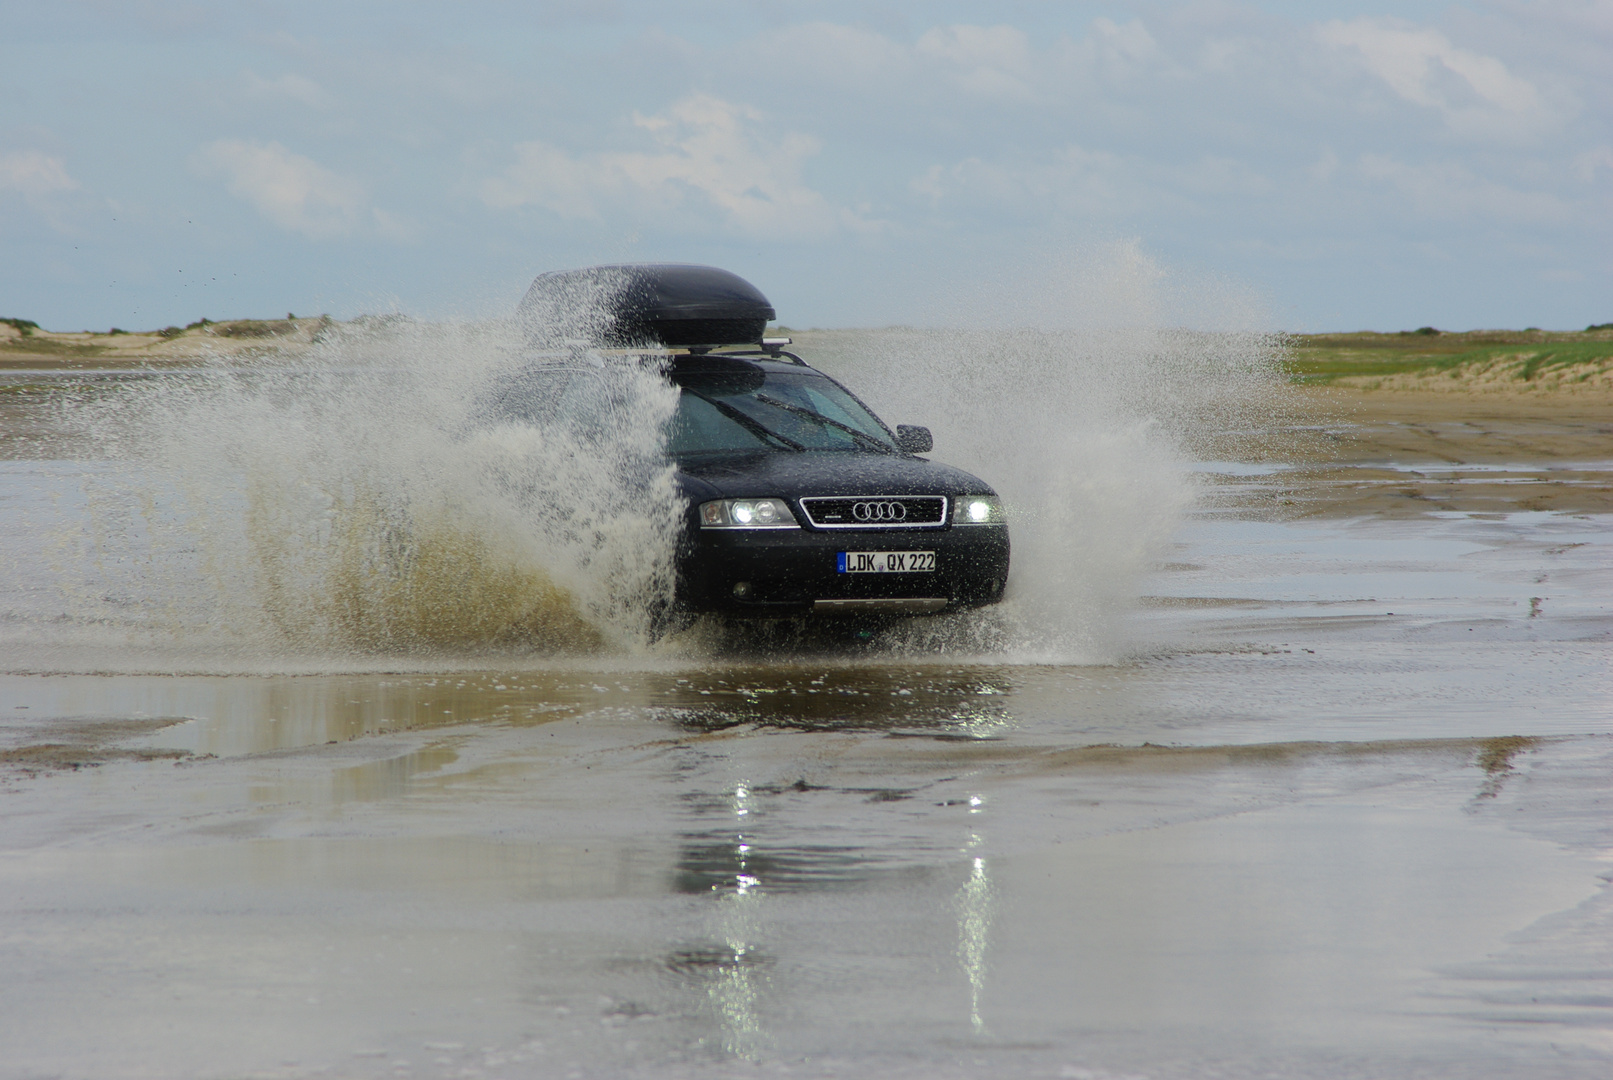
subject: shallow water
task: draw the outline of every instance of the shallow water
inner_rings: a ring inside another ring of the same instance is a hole
[[[111,521],[92,501],[123,463],[44,456],[0,463],[0,754],[0,1076],[390,1076],[1599,1076],[1613,1066],[1613,817],[1613,518],[1532,512],[1284,520],[1261,509],[1269,465],[1199,462],[1203,495],[1113,621],[1114,655],[1104,663],[1045,663],[991,650],[856,643],[774,657],[693,650],[547,657],[507,647],[460,654],[256,651],[189,632],[209,587],[180,546],[118,564],[92,536]],[[164,560],[166,612],[144,593],[152,560]]]

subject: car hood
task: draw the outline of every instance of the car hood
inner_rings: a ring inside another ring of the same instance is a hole
[[[798,498],[804,496],[839,495],[995,494],[989,485],[967,472],[926,459],[901,455],[837,451],[821,452],[762,451],[731,454],[692,455],[677,461],[678,481],[690,499],[765,497]]]

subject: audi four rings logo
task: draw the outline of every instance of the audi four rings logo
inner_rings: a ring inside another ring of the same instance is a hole
[[[882,521],[897,522],[905,520],[907,513],[905,505],[899,502],[871,501],[855,502],[852,507],[852,515],[858,522],[875,522]]]

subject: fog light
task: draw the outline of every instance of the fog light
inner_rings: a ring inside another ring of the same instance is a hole
[[[749,597],[752,591],[752,586],[750,582],[746,581],[742,581],[734,584],[732,591],[735,597],[741,599]]]

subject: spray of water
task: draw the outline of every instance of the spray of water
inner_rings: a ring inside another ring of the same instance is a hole
[[[671,599],[673,541],[682,510],[659,439],[676,400],[672,389],[650,371],[627,371],[618,385],[617,423],[590,439],[573,429],[537,427],[486,413],[486,390],[521,360],[527,341],[515,325],[425,325],[403,319],[367,320],[332,335],[307,357],[218,366],[159,380],[87,415],[111,456],[137,466],[102,483],[97,500],[103,508],[136,506],[142,527],[120,535],[141,538],[145,594],[168,611],[167,628],[185,638],[235,642],[252,649],[398,653],[508,648],[525,651],[634,650],[647,641],[653,616]],[[187,560],[163,559],[159,552],[189,550]],[[202,586],[175,578],[199,573]]]
[[[272,655],[701,652],[715,639],[697,632],[655,644],[656,619],[671,598],[673,557],[682,508],[661,441],[676,392],[650,370],[630,369],[620,381],[615,422],[593,435],[501,417],[487,409],[488,395],[544,337],[524,318],[496,324],[424,324],[396,317],[335,328],[311,354],[167,375],[80,412],[115,468],[86,479],[91,530],[83,539],[98,573],[122,564],[123,611],[142,611],[146,627],[185,641]],[[930,424],[940,459],[973,471],[997,487],[1009,509],[1014,551],[1008,598],[999,608],[903,623],[876,644],[892,652],[986,653],[1026,661],[1105,661],[1125,651],[1125,616],[1194,496],[1184,465],[1206,433],[1236,424],[1266,396],[1278,342],[1252,328],[1247,299],[1201,285],[1172,300],[1166,277],[1132,245],[956,295],[934,329],[815,332],[800,341],[809,360],[840,376],[889,420]],[[105,587],[87,579],[77,591],[86,610]],[[1212,330],[1169,329],[1190,318]]]
[[[953,324],[950,329],[893,329],[811,335],[827,369],[840,374],[888,420],[927,424],[935,432],[936,458],[972,471],[993,485],[1006,502],[1014,546],[1006,601],[999,608],[907,624],[884,638],[895,651],[985,651],[1029,662],[1104,662],[1126,653],[1126,618],[1135,608],[1143,576],[1165,558],[1169,542],[1195,497],[1193,477],[1183,466],[1204,453],[1216,433],[1256,425],[1280,373],[1281,340],[1261,327],[1265,310],[1257,298],[1218,281],[1177,282],[1131,242],[998,276],[950,297],[932,321]]]

